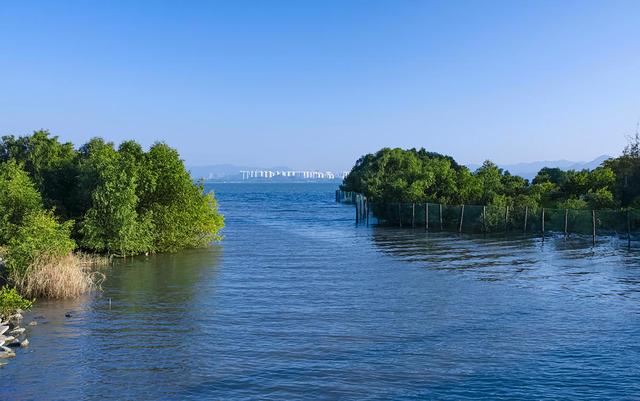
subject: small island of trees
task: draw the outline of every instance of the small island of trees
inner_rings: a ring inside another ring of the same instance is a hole
[[[112,143],[96,137],[77,149],[70,143],[63,143],[46,131],[39,131],[24,137],[4,136],[0,142],[0,248],[3,288],[0,306],[4,315],[14,307],[26,306],[17,294],[27,297],[70,297],[89,290],[95,283],[88,266],[105,257],[120,257],[158,252],[174,252],[182,249],[202,247],[220,239],[219,232],[225,223],[212,193],[205,193],[201,183],[194,183],[176,150],[163,143],[155,143],[147,152],[135,141],[122,142],[117,148]]]
[[[640,136],[637,132],[619,157],[609,159],[593,170],[565,171],[558,168],[542,168],[531,181],[503,170],[491,161],[486,161],[475,172],[456,162],[452,157],[419,149],[384,148],[373,154],[368,154],[360,158],[342,183],[341,190],[363,194],[373,205],[374,215],[387,221],[402,220],[400,204],[481,205],[488,210],[490,215],[476,216],[481,225],[492,224],[503,228],[510,223],[509,210],[515,212],[513,217],[524,221],[524,230],[528,229],[526,213],[530,216],[529,223],[533,223],[532,217],[545,208],[563,212],[565,229],[571,217],[566,215],[570,209],[575,216],[581,214],[591,222],[591,210],[640,210]],[[612,222],[600,221],[601,225],[613,224],[627,227],[629,217],[610,213]],[[482,211],[482,207],[467,209],[477,214]],[[447,212],[457,217],[460,213],[448,208]],[[398,205],[395,209],[389,205]],[[600,216],[605,217],[604,211]]]
[[[636,134],[619,157],[606,160],[603,164],[594,170],[564,171],[558,168],[542,168],[531,182],[501,169],[491,161],[485,161],[482,166],[473,172],[465,166],[458,164],[452,157],[417,149],[384,148],[373,154],[368,154],[360,158],[344,180],[341,190],[362,193],[374,202],[385,203],[410,202],[420,203],[425,202],[446,204],[507,205],[526,205],[553,208],[584,209],[611,209],[623,207],[640,208],[640,135]]]

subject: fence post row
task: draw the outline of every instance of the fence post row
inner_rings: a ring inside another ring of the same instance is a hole
[[[367,226],[369,225],[369,217],[371,213],[371,208],[370,203],[367,197],[358,193],[339,190],[335,190],[335,199],[337,203],[345,202],[354,204],[357,224],[366,222]],[[624,212],[626,215],[627,247],[631,248],[632,235],[631,230],[631,209],[625,210],[618,210],[619,216]],[[595,247],[598,231],[597,210],[591,208],[592,226],[592,242]],[[430,204],[427,202],[423,204],[424,208],[424,223],[425,231],[428,232],[430,228],[429,208]],[[541,208],[541,228],[542,240],[544,241],[546,234],[546,207]],[[484,234],[488,233],[487,220],[487,205],[482,205],[482,230]],[[567,239],[569,235],[569,208],[564,208],[564,235]],[[527,204],[524,209],[523,232],[526,236],[529,226],[529,207]],[[458,228],[459,233],[463,233],[466,204],[461,204],[460,217]],[[440,230],[444,232],[444,225],[443,204],[438,204],[438,218],[440,226]],[[414,201],[411,205],[411,227],[414,228],[420,223],[416,223],[416,204]],[[510,206],[506,204],[504,217],[505,233],[509,233],[509,218]],[[402,203],[397,203],[398,223],[402,228]],[[601,223],[606,230],[608,220],[605,216],[605,220]],[[615,231],[623,231],[618,229]]]

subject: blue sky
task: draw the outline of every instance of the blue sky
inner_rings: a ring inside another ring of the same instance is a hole
[[[448,154],[465,163],[491,159],[500,163],[556,159],[587,160],[603,154],[618,154],[640,118],[640,1],[457,1],[319,1],[140,2],[0,1],[0,134],[24,134],[45,127],[65,140],[81,143],[96,135],[118,142],[131,137],[146,145],[161,139],[178,148],[189,165],[228,163],[261,166],[284,165],[296,168],[348,168],[361,155],[385,146],[420,147]]]

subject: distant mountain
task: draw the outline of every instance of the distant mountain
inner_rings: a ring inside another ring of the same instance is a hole
[[[291,170],[290,168],[282,166],[270,167],[269,168],[250,166],[243,166],[228,164],[215,164],[217,165],[195,166],[187,167],[191,174],[192,178],[197,179],[203,178],[204,179],[236,179],[241,177],[240,171],[247,170]]]
[[[591,170],[597,168],[604,160],[608,160],[612,156],[602,155],[593,160],[586,162],[578,162],[566,160],[546,161],[539,161],[511,164],[498,164],[499,167],[510,172],[511,174],[521,176],[530,180],[534,178],[539,170],[545,167],[558,168],[565,170],[578,170],[587,169]],[[466,164],[473,171],[474,171],[481,166],[477,164]]]

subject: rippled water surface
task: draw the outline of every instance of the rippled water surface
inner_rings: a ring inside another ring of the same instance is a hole
[[[125,260],[108,269],[103,293],[68,302],[41,302],[25,319],[40,322],[28,332],[31,345],[0,371],[0,400],[179,400],[232,399],[409,399],[468,400],[525,399],[625,400],[640,399],[640,250],[627,250],[614,240],[602,240],[594,247],[586,240],[463,237],[402,229],[355,227],[353,207],[334,204],[333,185],[297,184],[215,184],[214,188],[226,218],[225,241],[208,249]]]

